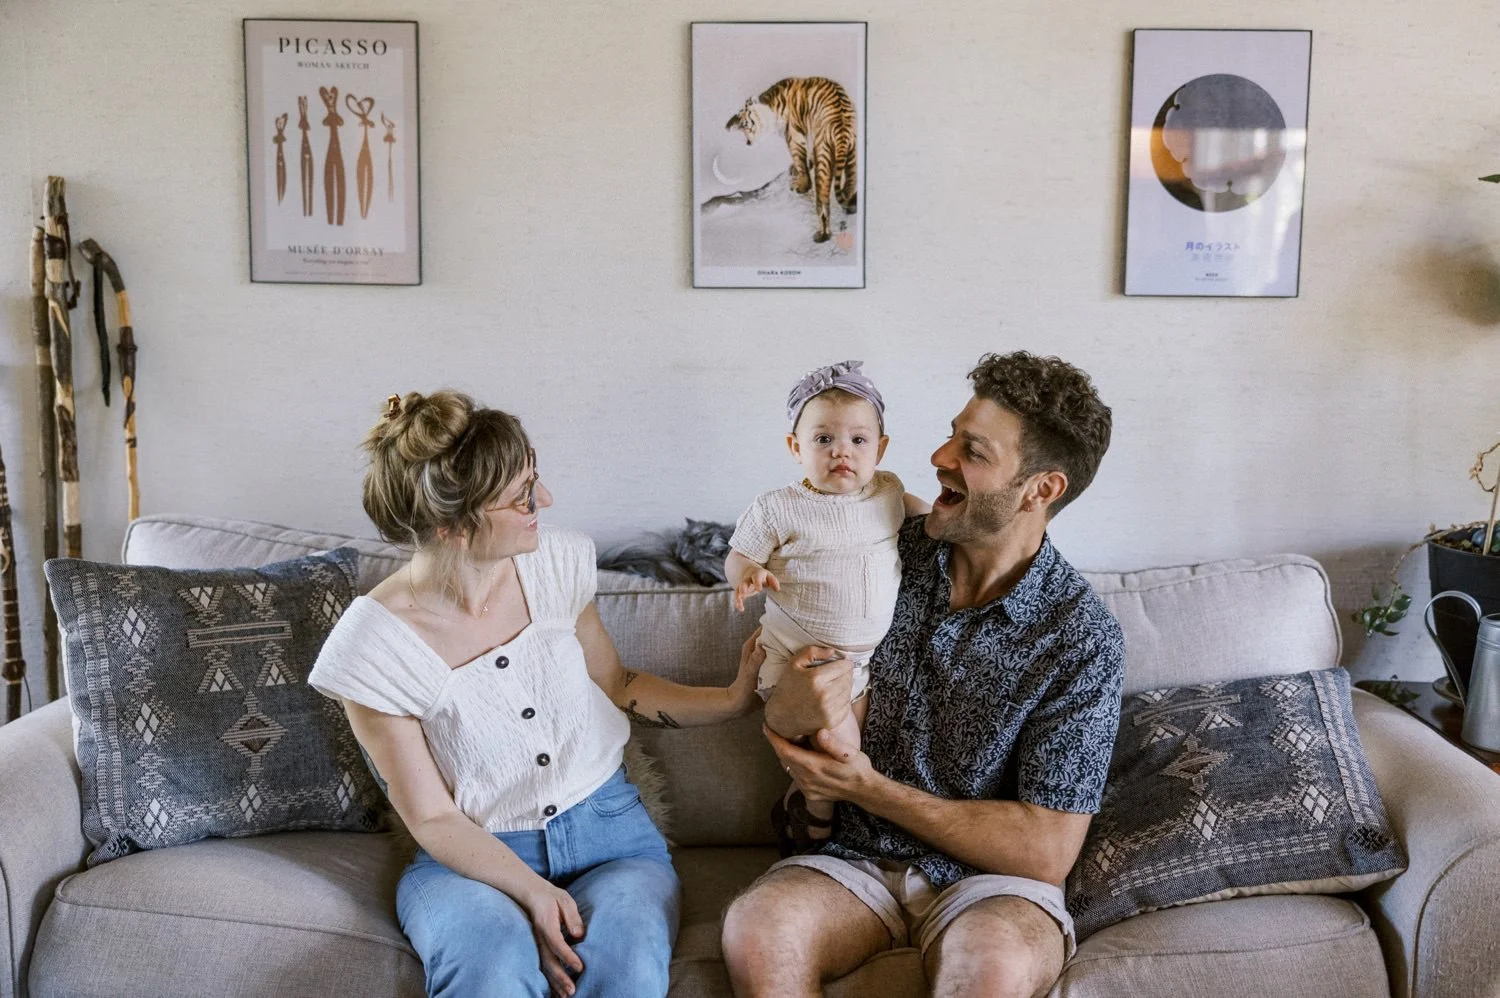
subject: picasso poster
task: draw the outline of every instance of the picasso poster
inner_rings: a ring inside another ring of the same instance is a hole
[[[421,284],[420,209],[418,163],[418,24],[411,21],[294,20],[245,19],[244,32],[251,280],[257,282],[391,284]]]

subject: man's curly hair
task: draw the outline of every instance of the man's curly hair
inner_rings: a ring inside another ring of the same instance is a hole
[[[1090,485],[1111,439],[1112,411],[1099,397],[1088,374],[1056,357],[1039,357],[1023,350],[1003,355],[992,353],[985,355],[969,375],[976,396],[988,400],[1016,414],[1022,420],[1022,478],[1042,471],[1061,470],[1068,478],[1066,493],[1048,509],[1049,519],[1077,497]]]

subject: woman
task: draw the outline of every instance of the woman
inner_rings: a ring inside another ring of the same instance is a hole
[[[594,605],[595,567],[592,541],[578,531],[538,527],[537,511],[552,505],[527,438],[516,418],[453,392],[394,396],[364,444],[372,459],[363,486],[363,507],[385,539],[414,545],[412,561],[349,606],[324,645],[309,682],[342,701],[354,733],[387,784],[390,800],[420,847],[397,887],[397,911],[402,927],[424,964],[428,995],[604,995],[665,995],[677,921],[678,883],[665,845],[621,767],[629,718],[663,727],[717,723],[754,710],[758,657],[747,643],[734,684],[724,689],[687,687],[624,669]]]

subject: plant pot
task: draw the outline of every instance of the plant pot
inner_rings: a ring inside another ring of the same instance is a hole
[[[1485,614],[1500,613],[1500,555],[1483,555],[1476,551],[1460,550],[1429,540],[1427,546],[1431,594],[1458,589],[1477,600]],[[1467,689],[1469,675],[1476,644],[1477,626],[1472,609],[1458,599],[1442,600],[1432,607],[1433,622],[1439,641],[1448,652]],[[1457,533],[1468,534],[1468,529]]]

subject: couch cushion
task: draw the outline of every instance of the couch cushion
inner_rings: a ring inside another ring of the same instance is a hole
[[[1404,851],[1395,839],[1355,728],[1348,675],[1343,669],[1320,669],[1300,674],[1143,692],[1126,698],[1103,804],[1067,882],[1068,903],[1080,940],[1106,925],[1144,911],[1247,894],[1348,892],[1395,876],[1407,866]]]
[[[415,998],[423,994],[423,970],[394,922],[395,884],[412,850],[407,841],[390,834],[295,832],[245,839],[220,839],[135,854],[69,877],[60,884],[39,931],[30,970],[31,995],[194,997],[209,993],[284,998],[289,995],[338,994]]]
[[[1389,995],[1382,951],[1363,911],[1351,902],[1334,896],[1283,895],[1239,898],[1143,914],[1101,930],[1082,943],[1049,998],[1116,998],[1123,995],[1148,995],[1152,998],[1266,998],[1342,998]]]
[[[1124,573],[1084,573],[1123,628],[1127,652],[1124,694],[1203,682],[1220,682],[1334,667],[1340,658],[1341,638],[1326,575],[1314,560],[1296,555],[1272,555],[1264,558],[1229,560]]]
[[[306,685],[313,661],[334,623],[352,599],[357,555],[347,548],[258,568],[183,570],[56,559],[46,562],[47,577],[66,643],[65,656],[83,787],[83,831],[97,847],[88,859],[91,866],[138,850],[180,844],[212,836],[239,836],[286,830],[372,830],[387,810],[341,710]]]

